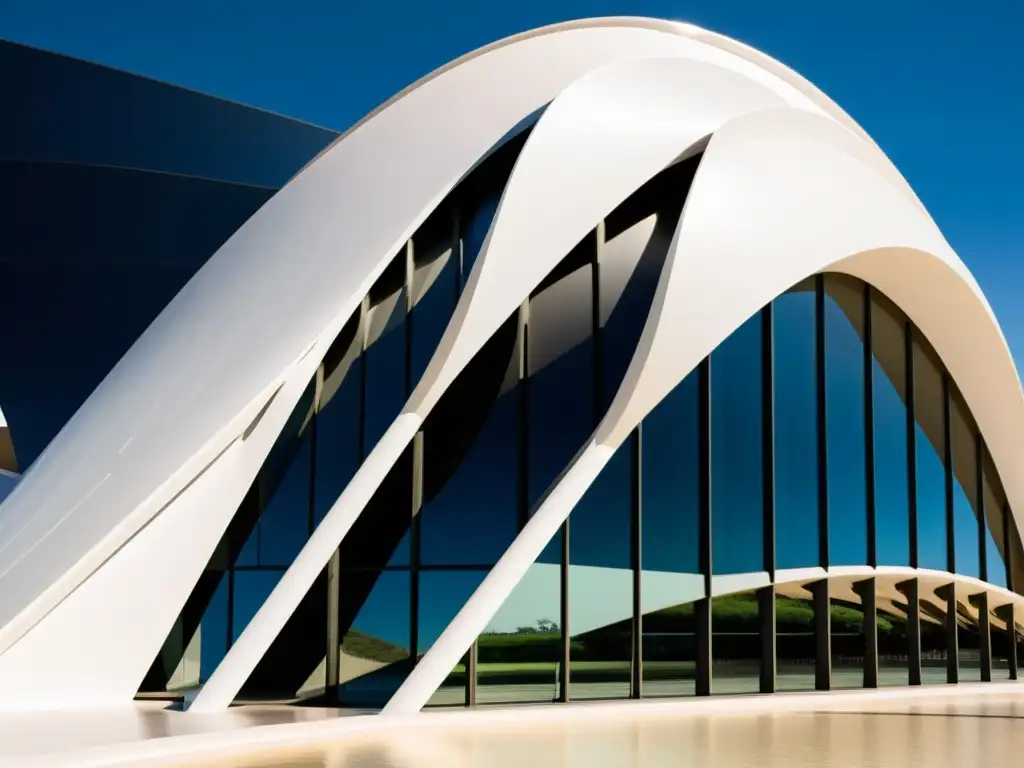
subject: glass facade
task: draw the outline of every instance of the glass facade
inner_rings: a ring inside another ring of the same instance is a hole
[[[437,707],[835,689],[1017,678],[1016,617],[998,597],[950,583],[947,571],[1020,590],[1024,553],[994,465],[964,400],[926,339],[881,292],[850,276],[830,273],[803,280],[740,325],[650,412],[617,450],[563,525],[428,703]],[[481,349],[445,393],[245,688],[244,697],[295,697],[355,707],[380,707],[393,694],[499,559],[601,420],[633,357],[696,162],[675,165],[640,190],[576,245]],[[490,227],[497,185],[522,143],[513,140],[475,170],[402,247],[333,345],[253,486],[158,661],[165,679],[197,633],[204,640],[195,678],[207,677],[402,407],[441,340]],[[872,566],[921,566],[893,576]]]

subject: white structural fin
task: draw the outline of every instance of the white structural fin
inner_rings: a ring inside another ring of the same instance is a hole
[[[786,102],[769,89],[721,67],[679,58],[648,58],[605,66],[579,79],[555,99],[540,118],[520,154],[466,288],[437,349],[403,413],[365,462],[193,703],[190,710],[207,711],[228,706],[282,628],[436,402],[464,367],[564,256],[614,208],[648,180],[682,156],[693,153],[716,127],[745,112],[781,106]],[[572,206],[559,204],[571,198]]]
[[[838,123],[800,110],[765,110],[738,118],[713,134],[689,192],[638,348],[620,388],[593,438],[535,511],[520,534],[386,706],[387,713],[419,711],[490,620],[631,430],[693,369],[751,315],[799,280],[826,269],[847,271],[884,290],[935,343],[951,373],[958,378],[970,364],[991,372],[1012,363],[1000,330],[978,288],[928,216],[885,172],[875,149]],[[966,313],[956,319],[973,323],[962,337],[981,343],[990,357],[968,361],[955,358],[957,344],[938,345],[940,334],[952,342],[953,329],[935,327],[951,304]],[[986,407],[994,418],[998,410],[980,400],[969,379],[963,392],[972,411]],[[941,292],[916,301],[922,277]],[[1015,385],[1020,402],[1019,384],[1013,370],[1004,370],[1003,383]]]

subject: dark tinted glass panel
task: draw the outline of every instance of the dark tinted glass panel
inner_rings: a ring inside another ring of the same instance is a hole
[[[825,333],[826,409],[829,522],[829,565],[861,565],[867,563],[867,515],[865,463],[866,459],[864,417],[864,283],[844,275],[829,274],[824,277],[825,295]]]
[[[309,535],[311,510],[310,499],[311,475],[311,431],[307,429],[294,459],[267,502],[259,522],[259,566],[289,566],[303,546]]]
[[[411,315],[411,386],[415,387],[434,353],[452,315],[457,301],[458,288],[457,261],[453,256],[451,232],[436,232],[432,230],[424,233],[422,241],[415,238],[416,266],[413,276],[413,299],[414,305]]]
[[[419,591],[417,652],[419,659],[427,652],[472,594],[486,575],[486,571],[427,571],[419,573]],[[448,706],[465,704],[466,669],[464,663],[459,663],[429,701],[429,706]]]
[[[846,579],[834,579],[829,582],[830,611],[831,689],[847,689],[863,687],[866,644],[864,621],[863,601],[854,588],[852,580]]]
[[[910,557],[907,422],[906,319],[896,307],[876,290],[872,290],[872,368],[876,537],[876,554],[879,565],[910,566]]]
[[[420,512],[421,562],[427,565],[488,565],[495,562],[515,536],[518,524],[520,461],[520,413],[518,317],[512,317],[505,323],[452,384],[431,413],[423,429],[423,507]]]
[[[652,582],[657,582],[661,573],[669,581],[675,581],[673,574],[695,574],[699,572],[700,443],[699,426],[699,375],[695,370],[672,390],[658,406],[644,419],[642,427],[642,525],[641,561]]]
[[[151,169],[173,173],[225,179],[277,187],[283,184],[336,136],[334,132],[274,114],[69,57],[0,41],[0,71],[19,73],[0,82],[0,100],[8,117],[0,123],[0,157]]]
[[[570,646],[570,695],[572,699],[607,698],[623,698],[629,696],[632,656],[633,574],[630,561],[632,460],[634,434],[617,451],[573,511],[570,518],[569,629],[572,639]]]
[[[987,449],[984,453],[983,468],[983,504],[986,521],[986,558],[987,582],[1007,588],[1006,552],[1007,548],[1004,514],[1005,508],[1005,498],[997,472]]]
[[[282,576],[283,570],[248,570],[234,572],[232,627],[232,644],[238,638],[249,622],[266,600]]]
[[[0,163],[0,279],[6,287],[0,307],[0,328],[29,330],[0,337],[0,399],[23,472],[191,276],[272,193],[268,190],[185,177],[128,170],[55,164]],[[60,123],[61,134],[76,133]]]
[[[468,280],[470,272],[481,250],[497,208],[499,197],[496,195],[486,200],[468,214],[467,218],[463,221],[462,250],[462,284],[465,285]]]
[[[228,629],[228,595],[230,574],[224,573],[220,578],[212,597],[203,613],[200,625],[201,641],[200,680],[207,681],[226,653],[229,644]]]
[[[711,356],[712,494],[713,570],[721,574],[751,572],[763,570],[762,543],[763,499],[762,476],[762,351],[761,315],[757,314],[748,320],[717,348]]]
[[[365,411],[365,449],[368,454],[400,412],[406,400],[406,352],[405,291],[403,289],[382,300],[380,304],[371,309],[367,342],[368,347],[364,355],[366,370]]]
[[[935,594],[934,587],[922,582],[920,599],[921,625],[922,684],[946,683],[948,679],[947,666],[949,647],[946,624],[946,601]]]
[[[953,472],[954,529],[955,563],[956,573],[977,578],[981,577],[980,564],[980,532],[978,514],[980,503],[978,496],[978,445],[976,428],[964,402],[955,390],[951,399],[951,429]]]
[[[919,560],[919,567],[944,571],[948,570],[946,520],[945,472],[944,466],[945,446],[945,405],[942,370],[937,358],[919,334],[914,333],[914,360],[915,412],[916,423],[915,438],[917,480],[916,484]]]
[[[316,418],[316,453],[314,523],[318,523],[330,509],[361,464],[360,449],[361,368],[363,360],[357,357],[346,370],[343,378],[332,393],[327,391],[328,383],[334,384],[325,374],[324,392],[321,396],[320,410]]]
[[[655,215],[652,221],[642,222],[601,246],[600,271],[600,316],[603,371],[602,375],[603,403],[606,407],[615,396],[637,348],[637,344],[648,316],[677,217],[672,212]]]
[[[534,563],[491,620],[478,642],[478,702],[482,704],[554,701],[560,696],[562,668],[562,636],[559,623],[561,611],[560,566],[556,563]],[[554,543],[556,550],[561,547],[561,535],[557,534]]]
[[[410,573],[396,571],[379,573],[365,572],[343,573],[340,580],[339,618],[342,641],[340,656],[340,698],[343,703],[355,705],[382,706],[403,682],[409,670],[411,632]]]
[[[806,280],[773,301],[774,396],[775,400],[774,445],[776,532],[776,567],[782,569],[819,565],[818,526],[818,443],[815,304],[814,280]]]
[[[518,424],[517,392],[511,391],[498,399],[465,456],[437,495],[426,503],[420,513],[421,560],[426,565],[494,564],[514,538],[517,531],[517,499],[518,461],[516,436]]]
[[[641,551],[642,574],[641,587],[643,678],[644,696],[668,696],[693,695],[695,691],[696,640],[694,618],[694,601],[703,596],[704,586],[699,570],[700,447],[699,424],[699,375],[695,370],[671,391],[645,419],[642,426],[641,503],[642,526]]]
[[[594,382],[592,330],[592,267],[588,260],[581,259],[581,267],[570,262],[560,270],[564,276],[544,288],[531,299],[528,342],[529,390],[528,402],[529,506],[533,507],[586,441],[594,427]]]
[[[775,602],[776,618],[776,685],[778,691],[809,691],[815,689],[815,668],[816,648],[814,599],[807,587],[802,585],[781,585],[776,588]]]
[[[759,610],[757,594],[752,591],[715,597],[712,600],[712,689],[715,694],[755,693],[759,691],[761,644]]]
[[[879,666],[878,678],[880,687],[909,685],[909,662],[908,605],[906,596],[896,588],[897,579],[892,577],[878,577],[876,581],[877,619]]]
[[[410,560],[410,545],[414,503],[413,485],[415,445],[410,445],[391,469],[340,545],[341,568],[346,569],[379,569],[385,567],[408,567]]]

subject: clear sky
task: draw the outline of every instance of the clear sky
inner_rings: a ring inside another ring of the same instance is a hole
[[[981,284],[1000,319],[1019,364],[1024,362],[1024,259],[1024,2],[1020,0],[674,0],[518,0],[514,3],[459,0],[376,2],[345,0],[0,0],[0,37],[55,50],[308,120],[340,131],[403,86],[454,57],[493,40],[539,25],[585,16],[646,15],[688,21],[737,38],[782,60],[822,88],[870,132],[914,187]]]

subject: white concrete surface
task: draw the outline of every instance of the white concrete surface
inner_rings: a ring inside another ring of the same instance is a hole
[[[1017,766],[1024,743],[1024,684],[1010,682],[842,692],[731,696],[427,711],[409,716],[383,716],[323,709],[276,706],[239,707],[223,712],[198,715],[165,710],[157,702],[111,711],[0,714],[0,768],[99,768],[109,766],[232,766],[254,768],[318,768],[322,766],[430,768],[497,768],[528,765],[532,768],[651,768],[720,765],[732,768],[805,765],[905,767],[930,765]],[[642,745],[670,739],[653,752]]]

